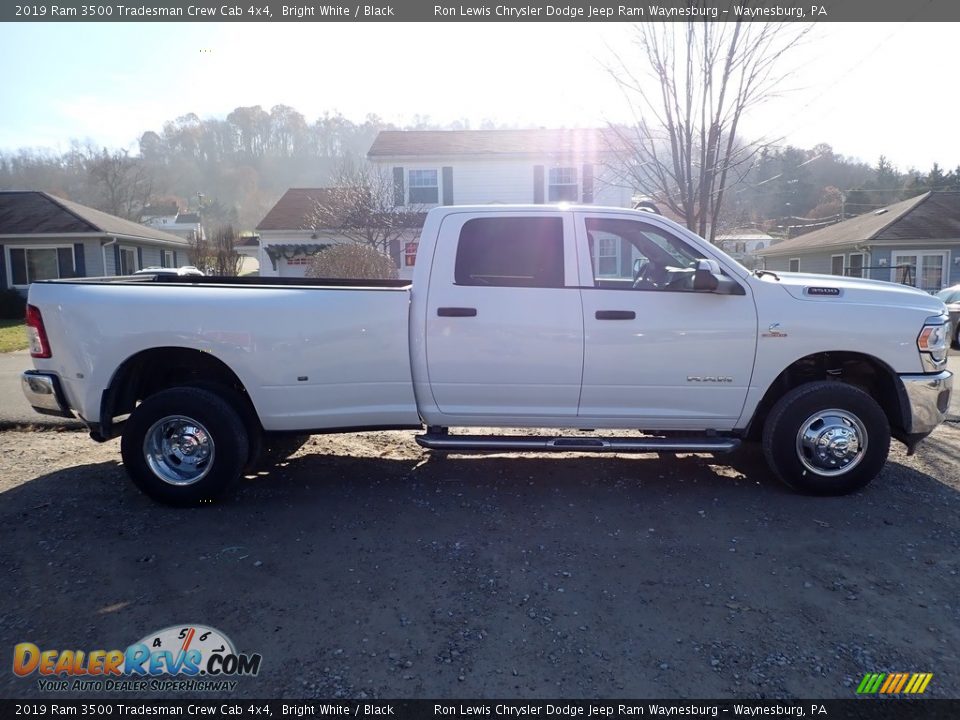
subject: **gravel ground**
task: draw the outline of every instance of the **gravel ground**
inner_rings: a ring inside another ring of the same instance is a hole
[[[230,636],[241,651],[263,654],[260,676],[242,679],[232,696],[301,698],[638,697],[849,698],[865,672],[933,672],[927,695],[959,698],[958,651],[960,647],[960,428],[945,424],[909,459],[897,443],[881,477],[860,494],[830,500],[797,496],[772,479],[755,450],[721,458],[557,455],[425,458],[407,432],[315,437],[289,461],[245,481],[222,503],[190,511],[155,506],[125,479],[116,441],[98,445],[75,432],[0,431],[0,572],[5,590],[0,603],[0,646],[6,654],[20,641],[58,649],[124,648],[152,631],[183,622],[212,625]],[[48,697],[33,679],[16,678],[7,668],[0,675],[0,697]]]

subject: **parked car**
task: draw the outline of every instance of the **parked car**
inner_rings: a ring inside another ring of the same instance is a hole
[[[26,398],[41,412],[81,416],[96,441],[120,436],[124,469],[144,492],[165,503],[201,504],[223,492],[260,453],[270,434],[425,428],[416,441],[433,453],[505,452],[725,453],[750,440],[760,440],[772,473],[801,492],[836,495],[862,488],[882,471],[892,436],[912,449],[944,420],[954,379],[946,368],[948,318],[943,301],[913,287],[856,278],[749,270],[685,228],[651,212],[589,206],[445,206],[429,210],[423,229],[412,284],[404,280],[347,280],[154,276],[149,279],[76,279],[36,282],[29,288],[27,322],[35,368],[22,376]],[[448,429],[490,427],[599,428],[593,435],[459,434]],[[645,258],[632,276],[633,257]]]
[[[960,285],[956,285],[940,291],[935,296],[945,303],[949,314],[950,324],[950,337],[953,348],[960,348]]]
[[[182,266],[178,268],[158,267],[150,267],[144,268],[136,272],[135,275],[160,275],[183,276],[205,276],[204,272],[194,266]]]

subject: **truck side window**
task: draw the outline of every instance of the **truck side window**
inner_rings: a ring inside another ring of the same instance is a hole
[[[586,229],[594,274],[594,287],[610,289],[659,290],[679,291],[692,290],[695,270],[701,255],[692,247],[678,239],[648,224],[634,220],[614,218],[587,218]]]
[[[455,281],[457,285],[557,288],[564,286],[563,230],[562,218],[557,217],[493,217],[469,219],[461,228],[455,263]]]

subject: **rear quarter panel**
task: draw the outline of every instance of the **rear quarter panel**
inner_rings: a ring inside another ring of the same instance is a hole
[[[238,376],[251,397],[265,430],[297,430],[419,423],[412,389],[407,329],[409,289],[363,288],[196,286],[172,284],[118,283],[88,284],[37,283],[30,288],[30,302],[40,308],[53,352],[52,359],[34,361],[37,368],[58,373],[70,404],[88,421],[98,422],[101,396],[121,364],[137,352],[162,347],[189,348],[209,353],[225,363]]]

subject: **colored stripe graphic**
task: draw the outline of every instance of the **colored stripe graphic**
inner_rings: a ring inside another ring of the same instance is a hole
[[[933,677],[933,673],[866,673],[856,689],[856,694],[923,694]]]
[[[857,690],[857,693],[862,694],[871,694],[877,692],[880,686],[880,684],[886,676],[884,673],[867,673],[864,677],[860,685]]]

